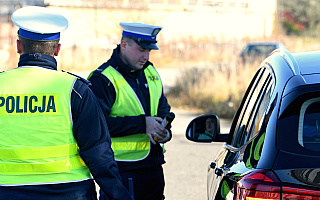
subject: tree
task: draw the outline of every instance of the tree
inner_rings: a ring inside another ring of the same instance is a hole
[[[303,34],[313,36],[319,36],[320,32],[320,0],[278,0],[280,12],[282,13],[282,24],[286,30],[287,34],[296,34],[300,35]]]

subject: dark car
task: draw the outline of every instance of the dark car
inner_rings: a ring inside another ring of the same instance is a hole
[[[220,133],[220,125],[218,116],[212,114],[198,117],[192,120],[188,126],[186,132],[187,139],[198,142],[224,142],[222,148],[218,153],[212,152],[217,155],[209,166],[207,180],[207,192],[208,200],[233,199],[241,200],[248,199],[320,199],[320,51],[297,53],[291,53],[286,50],[276,50],[268,58],[263,61],[254,76],[232,121],[229,133],[225,134]],[[205,122],[208,117],[214,118],[214,130],[210,137],[203,139],[198,139],[200,134],[206,132]]]
[[[247,44],[242,51],[239,56],[239,61],[241,64],[254,63],[258,62],[259,63],[264,60],[264,59],[270,55],[270,53],[277,49],[284,48],[285,48],[285,45],[280,42],[253,42]]]

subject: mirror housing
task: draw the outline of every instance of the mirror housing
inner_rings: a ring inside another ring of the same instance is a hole
[[[186,138],[191,141],[198,142],[226,142],[229,134],[220,133],[220,121],[217,115],[211,114],[207,115],[204,115],[194,118],[189,124],[186,130]]]

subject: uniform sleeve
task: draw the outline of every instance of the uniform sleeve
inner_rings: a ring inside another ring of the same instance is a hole
[[[96,96],[101,107],[104,115],[109,126],[110,136],[115,137],[124,136],[137,133],[142,133],[146,132],[146,123],[144,115],[135,116],[115,117],[110,117],[111,108],[115,101],[116,94],[115,89],[113,85],[108,78],[104,76],[99,73],[94,73],[89,79],[92,85],[92,90],[95,95]]]
[[[118,200],[126,199],[124,200],[131,199],[130,195],[122,183],[119,173],[118,167],[114,159],[114,154],[111,148],[111,141],[107,125],[100,107],[94,95],[88,86],[83,87],[85,83],[80,80],[77,80],[71,95],[71,107],[73,123],[73,128],[74,136],[80,149],[80,155],[90,170],[91,173],[97,183],[109,199],[120,199]]]

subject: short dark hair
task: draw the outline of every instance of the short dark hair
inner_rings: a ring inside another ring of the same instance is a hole
[[[134,45],[134,40],[126,36],[122,36],[121,41],[124,40],[128,43],[128,44],[130,47],[133,43]]]
[[[23,37],[19,35],[18,36],[18,37],[21,43],[23,53],[40,53],[49,55],[53,55],[59,43],[60,39],[50,40],[34,40]]]

